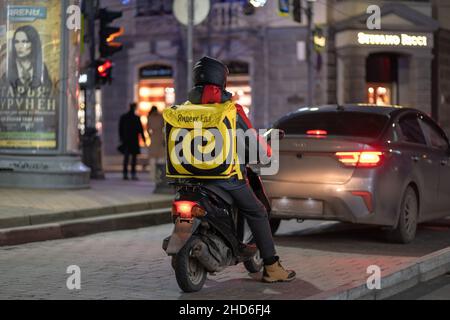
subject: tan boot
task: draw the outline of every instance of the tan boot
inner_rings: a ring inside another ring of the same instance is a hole
[[[291,281],[295,279],[296,275],[295,271],[289,270],[285,270],[278,260],[277,262],[273,264],[264,266],[264,269],[262,281],[265,282],[269,283],[280,282],[287,282]]]

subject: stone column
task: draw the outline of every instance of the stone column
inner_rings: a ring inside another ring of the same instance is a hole
[[[352,51],[342,49],[338,51],[338,72],[342,74],[337,85],[343,93],[343,101],[339,101],[342,103],[367,103],[366,84],[366,60],[367,56],[362,54],[356,54]]]
[[[424,112],[431,115],[431,107],[432,67],[431,69],[432,58],[431,54],[424,56],[412,56],[411,60],[410,69],[410,100],[411,106]]]
[[[366,91],[366,56],[350,56],[343,59],[344,63],[344,103],[363,103],[367,102]]]
[[[40,83],[31,84],[18,81],[16,90],[11,90],[11,80],[1,82],[2,92],[0,97],[2,106],[7,102],[8,108],[0,108],[0,127],[4,134],[0,135],[0,187],[41,188],[71,189],[89,187],[89,169],[82,164],[76,143],[77,103],[76,97],[78,81],[78,34],[66,27],[67,9],[70,4],[80,5],[78,0],[38,0],[32,2],[36,10],[20,13],[26,16],[20,17],[16,15],[7,17],[7,24],[13,31],[24,26],[29,37],[33,37],[35,29],[40,38],[31,42],[38,47],[40,42],[43,52],[42,63],[48,71],[48,79],[42,80],[47,77],[44,71]],[[0,4],[1,12],[6,12],[6,4],[11,8],[23,4],[19,1],[8,0]],[[54,39],[55,29],[60,31],[59,37],[60,43]],[[0,35],[7,38],[5,43],[10,43],[12,34]],[[15,50],[8,45],[6,50]],[[26,101],[26,106],[22,103],[16,101]],[[39,73],[39,67],[34,71]],[[23,100],[17,100],[18,96]]]

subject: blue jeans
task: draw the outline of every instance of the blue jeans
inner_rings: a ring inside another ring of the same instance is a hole
[[[276,254],[274,243],[268,218],[268,214],[266,208],[256,196],[247,180],[239,180],[234,177],[227,180],[216,180],[209,182],[228,192],[234,200],[236,206],[241,214],[245,217],[254,237],[257,246],[260,251],[261,257],[266,260],[273,258]]]

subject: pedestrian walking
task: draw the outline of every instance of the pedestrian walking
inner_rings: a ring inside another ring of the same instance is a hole
[[[121,143],[118,149],[124,155],[123,168],[123,179],[128,181],[128,165],[131,156],[131,176],[132,180],[138,180],[136,173],[137,155],[141,152],[139,144],[139,134],[145,141],[144,132],[139,116],[136,115],[137,103],[131,103],[129,111],[121,116],[119,124],[119,135]]]
[[[150,138],[151,142],[148,155],[149,159],[149,172],[151,181],[155,181],[158,179],[157,174],[157,164],[164,163],[165,147],[165,142],[163,133],[164,125],[164,120],[162,116],[159,112],[157,106],[152,106],[152,107],[148,115],[148,131]]]

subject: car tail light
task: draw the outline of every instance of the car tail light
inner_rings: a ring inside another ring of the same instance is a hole
[[[373,212],[373,203],[372,196],[371,192],[365,191],[351,191],[352,195],[361,197],[363,200],[369,212]]]
[[[340,162],[347,166],[356,167],[375,167],[380,165],[383,159],[383,152],[375,151],[363,151],[361,152],[336,152],[336,156]]]
[[[309,130],[305,133],[308,135],[321,136],[325,136],[329,133],[325,130]]]
[[[180,216],[181,218],[190,219],[194,217],[201,217],[205,216],[206,210],[196,203],[196,202],[191,201],[176,201],[173,203],[172,210],[172,215],[175,216]]]

